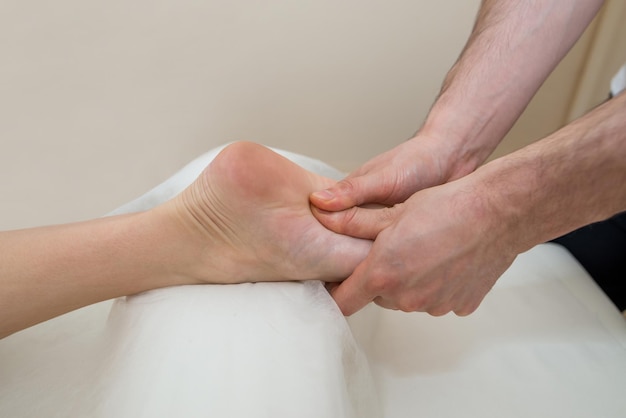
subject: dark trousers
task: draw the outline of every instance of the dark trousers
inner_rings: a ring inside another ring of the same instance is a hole
[[[626,212],[623,212],[607,220],[586,226],[558,238],[552,241],[564,246],[582,265],[614,303],[620,311],[626,310]]]

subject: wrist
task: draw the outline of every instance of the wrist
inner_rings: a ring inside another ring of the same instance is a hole
[[[473,131],[478,122],[472,120],[466,112],[449,110],[440,100],[429,114],[424,124],[417,133],[415,138],[419,138],[427,142],[429,147],[433,149],[433,155],[437,155],[440,161],[440,166],[444,168],[444,182],[460,178],[476,170],[486,159],[495,147],[492,141],[479,141]]]
[[[606,219],[626,209],[626,133],[623,112],[626,107],[626,94],[606,102],[587,114],[545,138],[504,157],[494,160],[477,170],[475,180],[483,189],[481,193],[490,194],[493,199],[493,206],[499,210],[499,215],[514,231],[523,250],[528,249],[537,244],[548,241],[583,226]]]
[[[584,210],[578,205],[577,190],[567,187],[568,175],[556,176],[556,181],[551,177],[555,168],[540,147],[528,147],[520,151],[492,161],[482,166],[470,177],[476,185],[477,193],[486,197],[492,215],[499,231],[508,241],[507,245],[517,253],[524,252],[541,243],[546,242],[586,224]],[[582,210],[571,210],[575,207]]]
[[[540,214],[536,213],[536,208],[541,205],[540,197],[536,191],[540,189],[540,181],[531,165],[521,163],[517,165],[515,160],[498,159],[484,165],[477,169],[475,173],[467,177],[472,183],[474,192],[481,197],[486,208],[485,212],[491,217],[491,226],[495,234],[500,235],[503,250],[518,254],[526,251],[538,244],[545,241],[552,226],[548,224],[551,219],[542,219]]]

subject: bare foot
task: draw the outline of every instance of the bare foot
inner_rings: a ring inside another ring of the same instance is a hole
[[[199,255],[203,271],[198,272],[202,280],[212,283],[319,279],[326,281],[338,281],[346,278],[365,257],[371,245],[370,241],[339,235],[323,227],[312,215],[308,195],[314,191],[330,187],[334,181],[307,171],[289,160],[260,145],[247,142],[239,142],[226,147],[211,163],[194,183],[173,201],[193,238],[203,249]]]

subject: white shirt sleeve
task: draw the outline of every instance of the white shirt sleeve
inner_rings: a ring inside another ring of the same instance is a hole
[[[618,95],[622,91],[626,88],[626,65],[623,65],[614,77],[612,78],[610,88],[611,86],[611,94],[614,96]]]

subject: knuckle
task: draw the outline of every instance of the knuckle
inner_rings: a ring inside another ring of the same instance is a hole
[[[398,309],[404,312],[420,312],[421,310],[421,305],[422,304],[417,301],[400,301],[396,304],[398,308]]]
[[[370,293],[378,295],[385,293],[388,287],[387,281],[385,277],[376,275],[367,283],[367,289]]]
[[[403,298],[397,301],[397,305],[399,309],[405,312],[421,312],[425,311],[425,308],[427,299],[420,295],[411,295],[411,296]]]
[[[358,189],[357,185],[357,181],[358,177],[348,177],[341,180],[337,183],[335,187],[341,191],[342,193],[349,194],[353,193]]]
[[[447,314],[452,311],[451,307],[447,305],[439,305],[434,307],[433,307],[426,310],[427,313],[433,316],[438,317],[443,316]]]
[[[475,303],[477,304],[465,305],[460,307],[453,310],[456,315],[460,317],[464,317],[468,316],[476,311],[479,305],[479,303]]]
[[[461,309],[456,309],[452,312],[454,312],[456,316],[461,317],[465,317],[470,315],[473,311],[470,311],[463,308],[459,308]]]
[[[316,211],[317,213],[316,218],[327,228],[336,233],[348,235],[358,226],[359,216],[357,208],[353,207],[342,211],[334,212],[322,212]]]
[[[358,215],[359,213],[358,208],[354,207],[341,212],[342,216],[341,224],[342,232],[346,232],[351,226],[358,223]]]
[[[458,306],[453,309],[454,313],[458,316],[462,317],[467,316],[475,312],[480,306],[486,295],[486,293],[481,292],[469,295],[458,303]]]
[[[346,232],[346,220],[349,216],[344,212],[332,212],[334,213],[325,214],[321,221],[323,225],[332,231],[336,232],[341,234]]]
[[[380,273],[376,274],[376,272],[369,281],[367,285],[370,292],[374,294],[379,295],[388,294],[396,292],[400,284],[400,280],[396,277],[392,275],[384,274]]]

